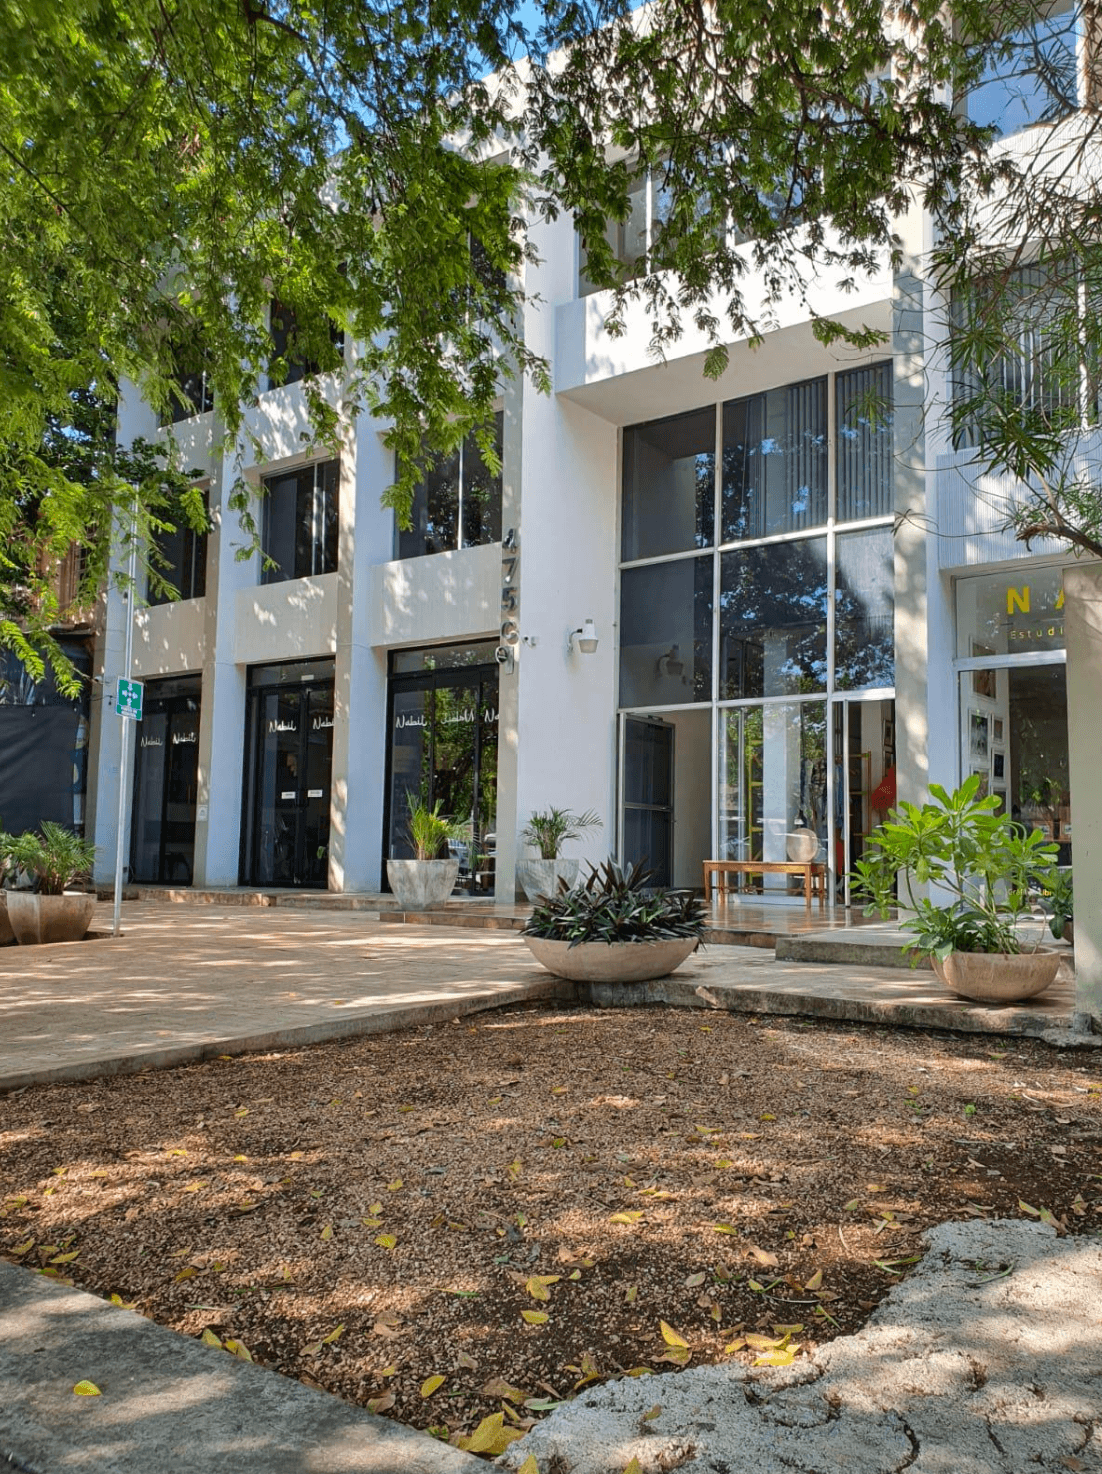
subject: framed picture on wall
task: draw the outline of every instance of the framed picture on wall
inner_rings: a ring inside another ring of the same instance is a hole
[[[992,742],[999,743],[1004,740],[1003,733],[1004,725],[1003,718],[999,717],[992,718]]]
[[[976,695],[986,699],[995,700],[997,693],[997,677],[996,672],[993,668],[973,671],[973,690]]]
[[[991,775],[993,780],[1001,780],[1005,778],[1005,751],[993,747],[991,761]]]
[[[989,756],[989,741],[990,719],[988,714],[975,709],[969,709],[969,753],[971,758],[976,759],[987,760]]]
[[[989,789],[989,776],[986,769],[972,769],[972,776],[977,776],[980,780],[976,795],[976,799],[983,799],[988,795]]]

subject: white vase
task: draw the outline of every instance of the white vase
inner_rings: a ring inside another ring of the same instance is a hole
[[[559,892],[561,879],[569,886],[574,886],[579,870],[579,860],[567,858],[545,859],[537,857],[517,860],[517,879],[529,901],[536,903],[540,897],[555,897]]]
[[[572,946],[566,941],[525,935],[525,941],[538,962],[558,976],[571,980],[587,982],[639,982],[664,977],[673,972],[698,946],[698,938],[676,938],[645,942],[582,943]]]
[[[387,875],[391,890],[403,910],[423,910],[444,904],[452,893],[458,876],[459,859],[433,860],[387,859]]]
[[[96,895],[74,892],[57,895],[49,895],[28,891],[8,891],[6,895],[8,921],[19,943],[25,945],[77,941],[82,939],[87,931],[96,905]]]

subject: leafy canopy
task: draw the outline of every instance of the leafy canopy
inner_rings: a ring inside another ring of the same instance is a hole
[[[23,648],[55,619],[48,578],[73,539],[86,545],[84,601],[100,586],[113,528],[202,523],[202,508],[184,494],[187,468],[158,446],[117,447],[109,427],[117,397],[130,382],[165,414],[180,397],[179,374],[205,374],[227,436],[237,437],[246,409],[294,357],[343,377],[337,412],[317,376],[306,383],[317,438],[336,440],[340,420],[369,409],[386,424],[398,471],[384,498],[406,517],[425,449],[447,451],[475,432],[492,458],[487,422],[504,375],[526,373],[547,390],[547,365],[525,343],[522,320],[530,223],[564,213],[578,224],[591,282],[611,290],[608,323],[616,331],[633,296],[646,304],[658,353],[691,324],[712,344],[705,371],[721,373],[731,341],[767,332],[783,299],[827,277],[850,284],[898,253],[894,222],[916,197],[934,210],[945,241],[975,241],[962,203],[1012,181],[984,150],[989,135],[952,106],[950,86],[975,84],[1023,4],[962,0],[948,12],[932,0],[855,0],[844,6],[800,0],[660,0],[633,14],[622,0],[536,0],[521,12],[512,0],[320,0],[72,0],[0,0],[0,641]],[[661,183],[663,214],[644,255],[626,267],[616,257],[606,223],[628,219],[630,183],[642,168]],[[290,341],[278,355],[267,325],[270,300],[282,302]],[[871,329],[818,321],[820,337],[875,342]],[[336,330],[358,346],[345,364]]]

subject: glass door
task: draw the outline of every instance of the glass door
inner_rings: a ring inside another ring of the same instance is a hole
[[[896,804],[894,699],[841,699],[833,702],[832,843],[832,879],[835,897],[847,907],[852,906],[852,870],[865,853],[869,835]]]
[[[674,794],[674,726],[656,719],[624,716],[622,728],[622,748],[620,769],[622,776],[622,802],[621,857],[625,867],[642,861],[652,873],[651,885],[665,887],[672,885]]]
[[[191,885],[193,871],[198,771],[200,684],[198,677],[148,683],[143,721],[138,724],[131,837],[130,871],[132,880],[148,884]]]
[[[245,883],[259,886],[327,888],[333,712],[333,684],[329,682],[257,688],[250,692],[250,730],[249,800],[246,829]]]
[[[422,652],[421,669],[391,676],[387,797],[384,858],[411,858],[412,854],[407,825],[410,802],[440,805],[440,813],[462,825],[461,835],[449,843],[450,854],[459,861],[458,887],[472,894],[493,894],[495,878],[498,719],[497,703],[498,673],[497,666],[434,666],[428,653]]]

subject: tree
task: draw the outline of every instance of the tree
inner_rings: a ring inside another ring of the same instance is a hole
[[[512,0],[402,3],[282,0],[81,0],[60,10],[39,0],[0,1],[0,145],[4,248],[0,255],[0,641],[17,644],[48,626],[47,571],[74,538],[87,546],[86,590],[103,577],[112,528],[132,526],[143,542],[157,522],[202,512],[180,494],[188,469],[146,445],[122,452],[106,426],[119,392],[131,380],[165,414],[202,379],[231,438],[261,386],[299,360],[344,375],[344,412],[367,406],[388,423],[398,473],[386,497],[404,518],[427,452],[449,452],[471,433],[492,460],[489,414],[503,374],[530,374],[547,388],[547,366],[525,346],[520,319],[530,219],[566,212],[578,223],[591,282],[614,290],[609,324],[615,331],[632,296],[646,302],[658,353],[691,321],[713,344],[705,372],[720,374],[732,339],[766,333],[785,294],[804,297],[824,272],[849,284],[899,251],[894,222],[916,199],[935,213],[947,275],[964,280],[991,245],[973,218],[977,198],[1013,201],[1032,183],[1026,169],[988,154],[991,132],[951,105],[951,90],[978,84],[1022,27],[1041,24],[1042,5],[964,0],[948,14],[931,0],[857,0],[844,8],[801,0],[660,0],[636,14],[621,0],[537,0],[527,24]],[[619,260],[607,223],[628,221],[633,183],[642,174],[655,190],[655,227],[642,248]],[[306,384],[317,437],[333,436],[337,417],[315,378]],[[871,343],[876,333],[817,320],[819,336]],[[346,369],[337,345],[341,331],[362,348]],[[1089,244],[1092,215],[1081,207],[1075,244]],[[81,419],[94,401],[97,429],[85,434]],[[247,517],[250,497],[242,482],[234,495]]]

